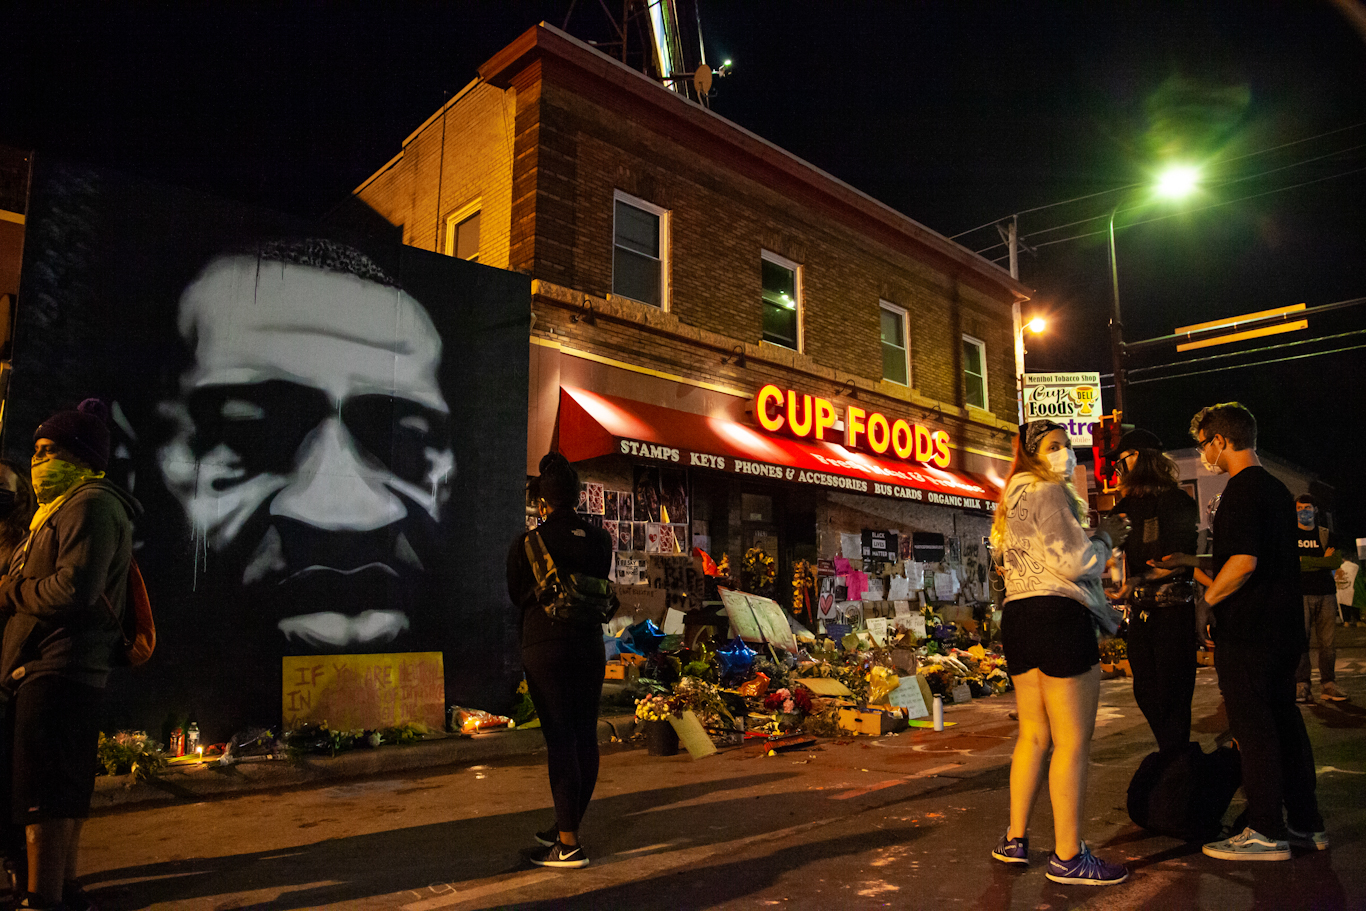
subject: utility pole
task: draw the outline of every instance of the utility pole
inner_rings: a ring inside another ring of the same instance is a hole
[[[1024,359],[1025,355],[1022,315],[1020,302],[1017,298],[1012,305],[1012,318],[1017,394],[1017,422],[1022,424],[1024,420],[1023,399],[1023,387],[1025,367]],[[1018,257],[1018,216],[1013,215],[1004,228],[998,224],[997,229],[1001,232],[1009,250],[1009,269],[1011,278],[1019,280]]]

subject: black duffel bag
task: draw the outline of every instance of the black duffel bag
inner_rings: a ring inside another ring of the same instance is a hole
[[[1189,742],[1185,750],[1169,756],[1154,752],[1144,758],[1129,785],[1127,799],[1128,814],[1134,823],[1151,832],[1193,842],[1213,840],[1221,834],[1223,816],[1242,780],[1240,753],[1234,748],[1226,745],[1206,754],[1196,742]]]

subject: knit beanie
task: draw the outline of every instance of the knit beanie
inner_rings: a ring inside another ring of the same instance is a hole
[[[61,445],[96,471],[106,471],[110,453],[110,434],[107,423],[110,412],[104,402],[95,398],[87,398],[80,403],[76,409],[58,412],[40,425],[35,432],[34,440],[45,438]]]
[[[554,508],[571,508],[577,504],[579,495],[579,477],[577,472],[564,456],[557,452],[551,452],[542,458],[539,464],[540,475],[538,479],[537,494]]]

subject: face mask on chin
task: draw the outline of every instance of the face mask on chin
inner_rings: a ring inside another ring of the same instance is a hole
[[[1077,464],[1075,452],[1070,448],[1055,450],[1049,453],[1045,457],[1051,469],[1067,478],[1070,478]]]

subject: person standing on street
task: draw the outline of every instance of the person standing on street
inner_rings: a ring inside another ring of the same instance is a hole
[[[1096,624],[1100,620],[1114,633],[1114,620],[1102,588],[1101,575],[1113,547],[1123,544],[1128,528],[1121,516],[1106,517],[1095,535],[1089,536],[1083,524],[1088,510],[1070,483],[1076,461],[1067,432],[1061,424],[1043,420],[1023,424],[1015,443],[1015,454],[991,531],[993,550],[1000,556],[1005,592],[1001,632],[1008,667],[1016,692],[1019,728],[1010,771],[1010,822],[992,856],[1007,864],[1028,865],[1028,823],[1051,747],[1053,756],[1048,766],[1049,792],[1053,809],[1055,844],[1045,875],[1053,882],[1102,886],[1121,883],[1129,876],[1126,867],[1094,857],[1080,836],[1091,743],[1096,720],[1100,679]]]
[[[26,542],[13,553],[6,576],[0,579],[0,615],[6,619],[0,654],[0,693],[10,701],[13,819],[26,827],[28,889],[20,908],[83,908],[91,905],[74,878],[78,868],[79,839],[93,793],[102,695],[117,651],[122,647],[122,621],[132,549],[132,520],[143,512],[135,499],[103,477],[110,451],[107,407],[97,399],[85,399],[76,410],[59,412],[37,428],[30,471],[38,504]]]
[[[1317,802],[1313,754],[1304,721],[1294,702],[1296,665],[1306,646],[1300,587],[1294,499],[1284,484],[1263,468],[1256,453],[1257,429],[1255,418],[1245,406],[1235,402],[1207,407],[1194,416],[1190,427],[1205,468],[1230,476],[1213,521],[1213,554],[1207,558],[1175,553],[1153,563],[1160,568],[1192,567],[1215,614],[1215,663],[1231,729],[1241,754],[1247,825],[1240,834],[1203,846],[1205,855],[1226,860],[1280,861],[1292,858],[1287,836],[1316,850],[1326,849],[1329,843]]]
[[[1126,588],[1129,609],[1128,656],[1132,667],[1134,697],[1155,736],[1160,752],[1173,757],[1186,749],[1190,741],[1191,707],[1196,677],[1196,614],[1190,569],[1162,570],[1150,566],[1148,561],[1175,552],[1194,552],[1197,546],[1199,513],[1197,503],[1179,487],[1178,467],[1163,453],[1161,441],[1147,430],[1137,429],[1126,433],[1107,456],[1117,467],[1122,498],[1112,512],[1127,517],[1134,531],[1125,544]]]
[[[1335,642],[1338,619],[1338,601],[1334,573],[1344,562],[1329,544],[1329,530],[1318,524],[1319,506],[1312,496],[1305,494],[1296,498],[1295,505],[1299,533],[1297,537],[1300,559],[1302,595],[1307,644],[1296,671],[1296,701],[1312,705],[1309,643],[1317,639],[1322,701],[1345,702],[1349,698],[1335,683]]]
[[[597,722],[605,669],[605,656],[601,626],[550,619],[538,599],[536,579],[527,555],[524,534],[512,545],[507,558],[507,589],[514,604],[521,609],[521,648],[528,691],[540,719],[547,746],[548,771],[556,815],[555,825],[534,836],[544,848],[530,858],[538,866],[573,868],[585,867],[590,862],[577,834],[595,787],[599,765]],[[588,525],[573,509],[579,498],[579,474],[562,455],[552,452],[540,460],[539,475],[529,486],[541,520],[538,532],[561,577],[581,573],[605,579],[611,571],[612,543],[608,531]]]

